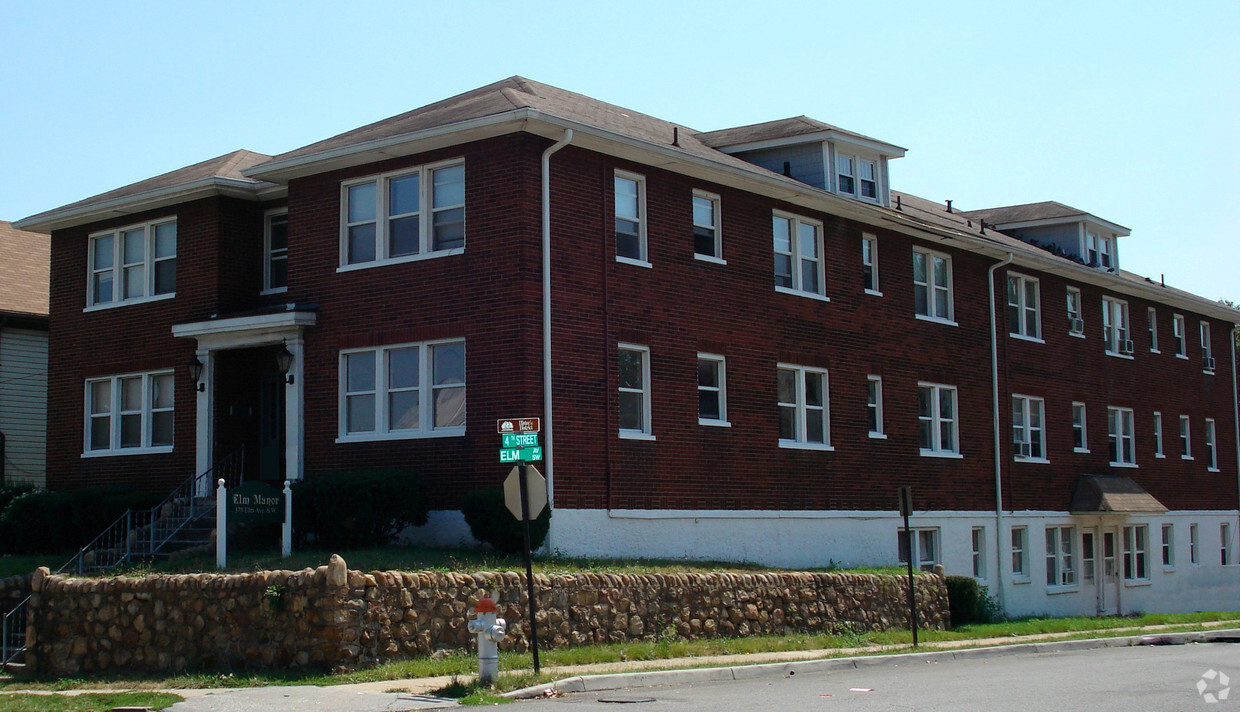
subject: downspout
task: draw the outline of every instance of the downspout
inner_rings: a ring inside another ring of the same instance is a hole
[[[543,151],[541,159],[542,224],[542,308],[543,376],[544,461],[548,507],[554,507],[552,390],[551,315],[551,239],[550,216],[550,156],[571,142],[573,135],[572,129],[566,129],[564,137]],[[551,533],[549,529],[544,546],[547,551],[553,551],[551,544]]]
[[[1233,423],[1236,445],[1235,455],[1236,459],[1238,488],[1240,488],[1240,392],[1237,388],[1237,365],[1236,361],[1237,349],[1237,338],[1240,333],[1240,324],[1234,324],[1231,336],[1232,377],[1233,385]],[[1237,528],[1240,532],[1240,517],[1238,517]],[[1237,501],[1238,507],[1240,507],[1240,500]]]
[[[1006,612],[1005,593],[1003,582],[1003,535],[1002,456],[1000,418],[1000,401],[998,371],[997,332],[994,282],[996,270],[1013,262],[1014,256],[1010,251],[1004,260],[991,266],[988,273],[993,407],[994,468],[996,541],[995,552],[995,566],[996,600],[1000,610]],[[1030,546],[1026,542],[1026,550]]]

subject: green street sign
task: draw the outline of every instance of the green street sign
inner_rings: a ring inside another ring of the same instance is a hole
[[[521,448],[536,447],[539,445],[538,438],[538,433],[534,432],[526,433],[511,433],[502,435],[502,448]]]
[[[524,448],[505,448],[500,450],[500,463],[514,463],[523,460],[527,462],[540,461],[543,459],[542,447],[526,447]]]

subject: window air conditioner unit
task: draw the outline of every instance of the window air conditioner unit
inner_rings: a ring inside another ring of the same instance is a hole
[[[1205,365],[1207,370],[1212,371],[1216,370],[1216,359],[1213,357],[1207,357],[1205,360]]]
[[[1015,444],[1016,446],[1016,452],[1017,456],[1027,458],[1031,456],[1031,444],[1027,442],[1020,442]]]
[[[1084,333],[1084,321],[1080,318],[1070,318],[1070,333]]]
[[[1134,346],[1132,340],[1121,340],[1120,343],[1120,353],[1132,355],[1134,351]]]

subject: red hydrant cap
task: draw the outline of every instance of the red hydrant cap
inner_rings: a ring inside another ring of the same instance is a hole
[[[494,613],[498,612],[498,608],[494,600],[487,596],[478,601],[475,607],[475,613]]]

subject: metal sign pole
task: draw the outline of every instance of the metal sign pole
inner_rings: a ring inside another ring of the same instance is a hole
[[[911,487],[904,486],[899,488],[899,500],[900,512],[903,518],[903,525],[907,551],[908,600],[910,611],[910,623],[912,634],[913,647],[918,647],[918,618],[915,599],[915,590],[913,566],[914,548],[909,521],[912,505]]]
[[[537,609],[536,604],[534,581],[532,570],[532,557],[529,526],[529,504],[527,478],[527,462],[522,459],[518,461],[524,546],[527,581],[528,607],[531,643],[534,671],[537,676],[540,672],[540,665],[536,618]]]

